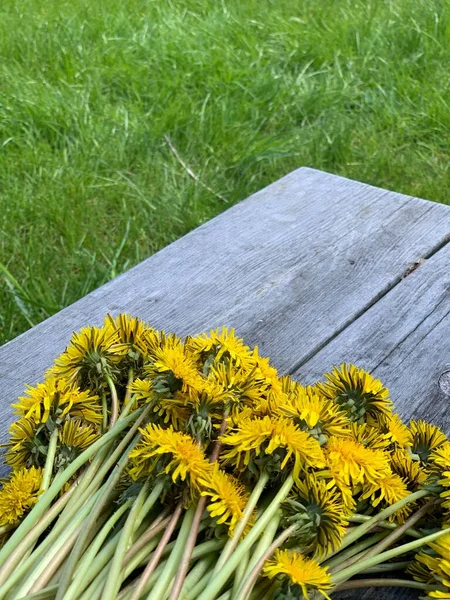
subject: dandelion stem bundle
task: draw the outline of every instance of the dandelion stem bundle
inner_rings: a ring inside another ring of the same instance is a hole
[[[3,459],[12,470],[0,490],[0,600],[317,600],[331,597],[337,591],[384,586],[409,587],[430,598],[450,598],[450,441],[437,426],[417,419],[405,424],[396,413],[387,388],[368,373],[348,363],[335,368],[314,385],[305,387],[288,376],[280,376],[270,361],[226,328],[183,339],[154,329],[136,317],[108,315],[102,327],[86,327],[75,334],[39,384],[27,387],[24,395],[12,404],[18,419],[12,424]]]

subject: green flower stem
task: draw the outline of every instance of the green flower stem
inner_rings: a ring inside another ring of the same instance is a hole
[[[101,595],[109,569],[109,563],[114,554],[118,542],[122,531],[119,530],[112,540],[110,540],[97,556],[94,562],[87,573],[83,588],[79,587],[79,598],[85,600],[90,600],[93,590],[99,589]],[[131,573],[134,569],[148,561],[153,551],[158,543],[158,537],[150,541],[147,545],[138,552],[135,555],[126,565],[127,573]]]
[[[157,519],[142,535],[140,535],[136,541],[128,550],[125,556],[124,561],[126,563],[130,560],[144,547],[156,536],[167,527],[170,522],[171,517],[167,517],[159,521],[161,522],[156,523]]]
[[[206,573],[209,572],[214,561],[215,556],[210,554],[210,555],[198,561],[196,565],[191,569],[185,580],[181,593],[182,599]]]
[[[228,541],[218,561],[214,570],[214,575],[220,572],[223,566],[228,560],[234,551],[240,540],[250,519],[254,509],[269,480],[269,477],[267,473],[261,473],[258,481],[250,496],[244,511],[242,519],[238,523],[234,531],[233,535]]]
[[[87,497],[89,497],[93,490],[97,489],[112,467],[113,468],[123,455],[126,449],[139,427],[146,418],[151,410],[150,406],[138,410],[139,415],[135,422],[124,437],[117,446],[108,456],[111,448],[106,448],[104,453],[97,462],[98,455],[95,456],[88,470],[93,466],[92,470],[89,474],[89,478],[88,483],[84,485],[82,494],[77,496],[77,510],[85,501]],[[128,418],[124,416],[128,407],[122,413],[119,418],[120,425],[123,419]],[[80,485],[84,484],[83,480]]]
[[[142,592],[141,597],[142,597],[149,593],[157,581],[164,570],[171,552],[175,546],[176,542],[175,540],[166,546],[162,554],[157,567],[152,574],[146,585],[145,589]],[[156,550],[150,553],[148,549],[145,548],[137,554],[130,563],[125,566],[126,577],[129,577],[135,569],[139,568],[149,563],[154,557]],[[140,574],[132,584],[120,592],[118,596],[119,599],[125,597],[130,598],[134,591],[136,585],[140,579]]]
[[[145,596],[145,594],[148,594],[163,571],[167,563],[167,559],[161,561],[150,578],[145,588],[141,597]],[[122,590],[117,597],[117,600],[122,600],[126,599],[129,600],[137,582],[139,579],[139,575],[132,583]],[[174,542],[172,546],[173,549]],[[166,549],[169,547],[167,545]],[[167,554],[166,552],[163,554]]]
[[[61,600],[69,587],[75,570],[80,558],[86,547],[88,538],[93,527],[95,527],[97,520],[114,493],[123,471],[128,461],[128,455],[140,439],[140,435],[136,435],[127,448],[124,454],[109,477],[103,488],[102,494],[98,499],[91,513],[87,519],[81,534],[78,538],[66,563],[60,579],[58,591],[55,600]]]
[[[333,575],[333,581],[336,585],[342,583],[360,572],[406,553],[421,547],[424,545],[429,543],[450,532],[450,528],[447,528],[424,537],[420,540],[415,540],[408,543],[383,552],[377,555],[361,561]]]
[[[86,577],[85,588],[89,586],[86,591],[79,589],[80,600],[91,600],[91,596],[97,588],[101,594],[108,571],[109,566],[109,562],[113,555],[120,535],[120,531],[108,543],[97,556]],[[130,576],[136,568],[143,566],[151,560],[152,556],[152,552],[158,544],[158,539],[152,539],[145,547],[134,553],[132,557],[128,558],[128,552],[121,567],[126,569],[125,573],[126,577]],[[217,551],[223,547],[224,543],[223,539],[206,541],[195,548],[193,554],[193,560]],[[164,563],[160,564],[153,574],[144,592],[144,594],[150,591],[162,571]],[[121,592],[117,598],[128,598],[134,588],[134,583]],[[162,558],[169,555],[175,545],[175,541],[167,545],[162,555]]]
[[[280,585],[280,581],[274,580],[271,584],[267,591],[265,592],[264,596],[255,598],[255,600],[273,600],[278,589]]]
[[[220,596],[217,600],[230,600],[231,596],[231,591],[228,591],[226,592]]]
[[[8,580],[2,589],[7,588],[11,589],[11,584],[20,583],[18,590],[14,590],[13,594],[19,598],[28,593],[39,591],[38,582],[42,576],[44,583],[42,587],[45,587],[54,573],[59,567],[61,563],[70,551],[83,525],[83,520],[86,516],[90,507],[88,506],[78,515],[66,529],[57,536],[52,536],[52,540],[48,542],[46,537],[34,552],[21,563]],[[47,575],[50,571],[50,576],[47,580]]]
[[[130,540],[133,534],[139,526],[135,524],[143,505],[148,491],[148,483],[146,482],[141,489],[130,511],[124,526],[113,558],[110,564],[110,568],[102,596],[102,600],[109,600],[116,597],[118,593],[123,580],[122,565],[126,552],[130,544]]]
[[[133,382],[134,376],[134,370],[131,366],[128,371],[128,379],[125,398],[124,401],[124,406],[128,406],[129,405],[132,393],[131,386]]]
[[[52,585],[38,592],[25,596],[20,600],[53,600],[57,589],[57,585]]]
[[[107,430],[108,426],[108,411],[106,394],[104,392],[102,395],[102,414],[103,418],[102,425],[102,431],[104,432]]]
[[[435,504],[436,500],[433,498],[424,505],[415,513],[408,518],[405,523],[392,532],[384,539],[370,549],[364,557],[365,560],[380,553],[389,547],[405,534],[406,531],[416,523],[421,520],[424,516],[431,508]]]
[[[240,561],[245,554],[257,540],[277,512],[281,504],[286,498],[294,484],[294,478],[290,475],[283,484],[276,495],[260,517],[253,526],[250,531],[241,542],[237,548],[222,567],[219,573],[214,573],[207,587],[197,600],[214,600],[228,579],[236,569]]]
[[[153,551],[159,543],[159,539],[153,539],[139,550],[135,551],[131,547],[126,555],[121,569],[125,569],[125,576],[127,577],[132,574],[134,570],[147,564],[152,559],[154,555]],[[195,548],[193,555],[197,558],[202,555],[202,553],[214,550],[218,540],[214,541],[206,542]],[[162,553],[161,558],[164,558],[169,555],[175,546],[176,540],[166,545],[166,546]],[[151,578],[152,585],[148,589],[149,592],[156,579],[155,578],[157,572],[161,572],[160,565],[153,574]],[[224,544],[221,542],[220,547]],[[140,538],[136,541],[140,542]],[[129,588],[132,589],[134,585]]]
[[[212,572],[206,572],[206,574],[202,577],[199,580],[193,587],[186,595],[182,600],[196,600],[199,596],[206,588],[212,577]]]
[[[174,582],[170,592],[169,600],[178,600],[180,595],[187,572],[188,572],[193,550],[195,546],[200,525],[206,505],[206,497],[200,497],[197,504],[193,518],[191,527],[176,573]]]
[[[178,600],[188,571],[193,550],[195,546],[198,535],[200,525],[202,520],[206,505],[206,497],[201,497],[197,504],[190,532],[176,574],[174,582],[171,589],[169,600]],[[210,463],[215,463],[218,459],[222,445],[221,438],[225,432],[227,425],[227,420],[230,412],[226,410],[223,417],[217,440],[215,442],[213,451],[210,457]]]
[[[26,578],[21,584],[17,591],[14,591],[14,598],[21,598],[28,593],[39,591],[47,585],[54,574],[61,565],[70,551],[81,529],[81,524],[66,538],[64,538],[58,543],[54,544],[51,549]]]
[[[41,492],[45,492],[49,487],[53,472],[53,467],[57,449],[57,445],[59,434],[59,430],[56,426],[51,435],[49,442],[45,464],[44,468],[40,490]]]
[[[232,591],[232,599],[234,600],[247,571],[248,566],[250,558],[249,556],[250,552],[247,552],[236,569],[234,579]],[[264,533],[260,540],[261,541],[265,534]]]
[[[73,487],[62,496],[58,500],[41,519],[37,522],[35,526],[28,536],[21,541],[11,553],[5,561],[0,570],[0,586],[5,583],[11,573],[27,553],[29,549],[33,546],[41,534],[49,527],[52,522],[64,508],[74,492]]]
[[[106,444],[112,439],[116,437],[134,421],[138,418],[142,411],[137,410],[115,426],[115,427],[103,435],[75,459],[64,471],[55,477],[53,482],[47,491],[41,496],[36,504],[0,551],[0,565],[2,566],[19,543],[30,533],[33,528],[44,515],[46,511],[67,481],[93,456]]]
[[[106,573],[103,578],[95,579],[86,591],[80,598],[79,600],[100,600],[104,584],[106,577]]]
[[[136,529],[138,529],[146,516],[154,506],[159,499],[164,488],[164,482],[162,479],[156,481],[152,490],[148,497],[145,501],[139,513],[136,518]]]
[[[7,577],[7,578],[0,588],[0,599],[4,598],[6,593],[18,582],[29,575],[37,560],[48,551],[51,552],[53,543],[59,544],[65,542],[70,536],[74,528],[78,527],[91,509],[95,499],[94,497],[89,504],[88,502],[85,506],[73,520],[71,524],[63,531],[57,531],[56,533],[52,530],[35,550],[18,565],[16,564]]]
[[[377,578],[373,579],[366,579],[349,581],[338,586],[335,591],[340,591],[365,588],[374,587],[401,587],[427,591],[432,591],[436,589],[436,586],[421,583],[410,580],[381,578]]]
[[[272,543],[258,559],[251,570],[249,568],[249,574],[247,578],[241,586],[236,597],[236,600],[246,600],[255,585],[265,563],[282,544],[293,534],[297,527],[297,525],[293,524],[281,533]]]
[[[145,587],[151,576],[157,567],[163,553],[173,533],[182,513],[183,507],[182,501],[180,501],[177,506],[163,535],[152,557],[138,581],[136,586],[131,595],[130,600],[138,600],[141,596]]]
[[[148,596],[147,600],[163,600],[165,592],[176,572],[179,563],[183,554],[192,524],[195,512],[195,506],[191,505],[185,513],[183,520],[174,548],[171,553],[164,570],[159,578],[155,586]],[[133,600],[138,600],[139,596],[136,596]]]
[[[114,538],[114,543],[109,545],[97,556],[96,560],[88,574],[88,578],[84,590],[80,590],[79,600],[90,600],[98,593],[98,599],[101,596],[109,570],[109,562],[114,554],[121,532],[119,531]],[[150,558],[153,551],[158,544],[158,540],[154,539],[133,558],[126,566],[126,573],[129,574],[135,569],[146,562]]]
[[[246,573],[250,573],[263,555],[270,546],[274,539],[281,519],[282,514],[279,510],[272,520],[271,520],[260,539],[255,549],[252,553],[252,558],[249,563],[244,560],[242,561],[236,571],[232,595],[233,600],[235,599],[245,577]]]
[[[367,521],[363,523],[350,533],[345,536],[340,547],[339,551],[349,546],[354,542],[376,526],[378,526],[379,522],[383,521],[408,504],[426,496],[431,493],[426,489],[423,489],[409,495],[392,505],[384,509],[372,517]]]
[[[78,517],[80,511],[85,511],[87,502],[92,508],[92,497],[85,498],[85,503],[78,508],[76,504],[72,506],[72,509],[64,515],[66,519],[62,520],[63,514],[60,518],[50,533],[40,545],[37,550],[33,553],[33,557],[39,556],[49,545],[54,539],[58,539],[60,535],[64,535],[63,531],[66,531],[67,526],[71,524],[73,519]],[[101,497],[103,490],[99,491],[95,491],[96,496]],[[26,540],[35,534],[35,527],[33,530],[26,539]],[[73,487],[69,491],[73,494]],[[49,512],[53,510],[52,506]]]
[[[255,551],[252,553],[252,557],[250,561],[247,569],[249,572],[253,569],[260,559],[265,553],[272,543],[276,535],[282,516],[281,510],[278,510],[274,517],[268,524],[256,547]],[[289,528],[290,530],[293,528]]]
[[[331,569],[341,565],[356,555],[361,554],[369,547],[372,546],[389,535],[389,532],[384,531],[372,535],[358,543],[351,546],[344,551],[336,554],[332,558],[320,561],[322,565]],[[349,564],[354,561],[350,561]]]
[[[372,518],[371,516],[358,514],[353,514],[348,520],[353,523],[357,523],[361,524],[366,522]],[[396,523],[386,521],[382,521],[377,524],[377,528],[378,527],[389,530],[394,530],[400,526]],[[423,533],[414,528],[410,528],[404,533],[407,535],[416,539],[423,537]]]
[[[127,417],[129,413],[133,410],[133,404],[132,402],[127,405],[123,407],[119,415],[118,420],[119,421]],[[146,408],[146,412],[150,412],[154,407],[154,403],[149,403]],[[147,408],[149,408],[149,411],[147,411]]]
[[[146,417],[149,409],[145,409],[141,413],[133,425],[119,444],[112,452],[108,458],[107,453],[102,456],[100,461],[95,465],[92,478],[90,476],[90,482],[84,493],[78,500],[79,505],[86,500],[89,496],[100,484],[104,477],[119,459],[119,463],[109,478],[109,491],[114,490],[115,485],[127,461],[128,454],[130,450],[141,437],[136,436],[130,446],[126,447],[130,440],[136,432],[139,426]],[[77,540],[76,547],[76,553],[79,553],[81,546],[85,544],[85,533],[83,533],[80,540]],[[107,489],[102,493],[103,502],[106,502],[108,495]],[[73,566],[77,561],[71,557],[72,561],[69,569],[73,570]],[[95,522],[95,512],[90,517],[91,523]],[[79,510],[78,505],[76,504],[72,506],[72,510]],[[97,506],[97,512],[101,507],[102,501]],[[97,455],[92,462],[96,462]],[[102,464],[103,458],[106,461]],[[87,526],[87,533],[90,527]],[[64,586],[67,587],[67,580]],[[62,584],[59,588],[61,591]]]
[[[77,600],[78,594],[78,587],[83,584],[90,566],[96,558],[102,547],[107,537],[116,523],[128,509],[132,503],[132,499],[130,499],[121,506],[111,515],[102,528],[89,547],[88,551],[84,554],[82,560],[78,563],[78,567],[76,571],[76,575],[64,597],[64,600]]]
[[[116,388],[114,383],[110,375],[105,375],[105,380],[109,387],[111,395],[111,413],[109,425],[109,428],[112,429],[116,423],[119,415],[119,401]]]
[[[82,507],[86,500],[91,495],[93,490],[96,491],[101,485],[91,486],[93,480],[101,465],[111,451],[111,447],[114,443],[114,440],[110,440],[110,442],[98,451],[92,460],[71,487],[75,488],[74,492],[71,497],[64,510],[61,514],[58,521],[71,520],[74,514]]]
[[[224,538],[221,539],[209,540],[195,547],[192,556],[193,561],[203,557],[204,556],[211,556],[223,548],[224,542]],[[163,561],[154,572],[143,591],[143,595],[148,594],[158,580],[160,575],[165,568],[167,561]],[[119,594],[118,600],[130,600],[131,593],[132,593],[136,584],[132,584]],[[163,556],[174,548],[176,542],[172,542],[167,546]],[[127,571],[127,576],[136,568],[136,564],[132,570]],[[208,573],[206,577],[210,578],[210,573]],[[80,600],[89,600],[87,597]],[[137,566],[143,562],[141,561]]]
[[[147,406],[134,412],[129,416],[123,417],[126,409],[122,412],[121,417],[115,427],[122,427],[123,422],[128,420],[133,415],[139,413],[135,422],[124,437],[106,460],[101,465],[92,483],[103,480],[110,470],[122,457],[128,445],[134,437],[136,432],[147,417],[151,410],[151,406]]]
[[[389,563],[377,565],[366,570],[362,574],[367,575],[365,574],[383,573],[400,570],[403,572],[407,568],[411,561],[399,561],[397,562]]]

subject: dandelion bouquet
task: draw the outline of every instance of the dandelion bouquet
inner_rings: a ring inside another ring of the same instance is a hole
[[[280,377],[269,361],[226,329],[184,339],[155,330],[137,318],[108,315],[103,326],[81,329],[47,373],[44,382],[28,389],[13,406],[18,418],[11,428],[4,459],[12,469],[0,492],[0,600],[284,600],[329,598],[335,591],[372,586],[407,586],[430,598],[450,598],[450,443],[439,428],[423,421],[401,422],[382,383],[355,366],[342,365],[314,386],[304,387],[287,376]]]

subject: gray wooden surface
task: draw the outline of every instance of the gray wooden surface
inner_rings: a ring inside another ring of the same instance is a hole
[[[305,382],[313,382],[334,364],[349,360],[376,373],[390,389],[402,416],[428,417],[449,431],[449,400],[438,385],[439,375],[450,366],[450,244],[450,207],[380,189],[303,167],[250,197],[81,300],[0,348],[0,442],[7,437],[7,428],[13,418],[9,406],[27,383],[37,383],[55,356],[63,350],[72,332],[86,324],[99,324],[106,312],[129,312],[147,320],[156,327],[183,334],[192,334],[222,325],[233,327],[252,345],[257,344],[283,373],[291,373]],[[341,595],[346,598],[416,598],[402,591],[378,590]],[[413,265],[426,260],[412,272]]]

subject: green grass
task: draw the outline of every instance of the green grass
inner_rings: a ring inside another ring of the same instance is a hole
[[[450,2],[441,0],[123,0],[4,0],[0,5],[0,265],[0,341],[6,341],[85,294],[234,203],[299,166],[308,165],[395,190],[443,202],[448,202],[450,130],[449,86]],[[190,179],[165,142],[165,134],[202,181],[227,199],[227,204]]]

